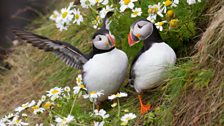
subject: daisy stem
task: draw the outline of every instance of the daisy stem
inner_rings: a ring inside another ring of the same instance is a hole
[[[70,111],[70,116],[72,114],[76,100],[80,92],[79,90],[79,92],[75,97],[73,102],[72,107]]]
[[[95,106],[94,101],[93,103],[93,107],[92,105],[93,111],[94,114]]]
[[[119,98],[117,98],[118,108],[118,117],[120,120],[120,105]]]

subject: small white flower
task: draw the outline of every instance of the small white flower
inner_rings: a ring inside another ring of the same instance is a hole
[[[26,126],[30,124],[23,122],[22,122],[21,118],[20,120],[18,116],[16,116],[11,120],[13,121],[9,121],[7,124],[11,126],[11,125],[14,126]]]
[[[58,87],[55,87],[53,88],[49,91],[46,92],[48,93],[47,96],[50,97],[51,100],[53,101],[58,98],[60,97],[60,95],[63,91],[63,89]]]
[[[91,0],[80,0],[81,5],[82,7],[87,9],[88,8],[91,6],[95,5],[89,1]]]
[[[61,11],[61,20],[59,21],[69,24],[71,22],[74,16],[73,14],[73,10],[71,10],[68,8],[62,8]]]
[[[68,115],[67,117],[59,118],[61,117],[56,117],[55,121],[57,122],[57,126],[68,126],[68,124],[74,120],[74,116]]]
[[[82,74],[80,74],[76,77],[76,81],[77,85],[83,84],[82,78]]]
[[[43,103],[46,99],[46,96],[44,94],[41,98],[41,100]]]
[[[50,20],[56,21],[60,16],[60,14],[56,9],[50,17]]]
[[[134,17],[141,16],[142,12],[142,9],[140,8],[136,8],[132,10],[131,18],[132,17]]]
[[[101,109],[98,111],[99,110],[94,110],[94,112],[96,116],[100,116],[104,119],[108,118],[109,117],[109,113],[108,115],[105,110]]]
[[[115,96],[114,94],[110,96],[108,96],[108,99],[111,100],[118,98],[125,97],[129,96],[126,94],[128,93],[123,92],[119,92],[121,93],[117,93]]]
[[[73,23],[77,23],[79,26],[82,21],[83,23],[83,17],[80,13],[79,9],[76,10],[75,8],[73,14],[74,12],[74,18],[75,18],[73,22]]]
[[[162,11],[163,11],[161,7],[160,1],[158,4],[153,5],[149,5],[148,7],[148,11],[149,15],[147,19],[148,20],[154,23],[157,18],[157,14],[158,15],[161,17],[163,17]]]
[[[136,115],[132,113],[127,113],[129,114],[125,114],[125,115],[121,117],[121,121],[122,121],[121,125],[127,125],[129,121],[135,119],[136,117]]]
[[[0,126],[6,126],[6,124],[1,118],[0,121]]]
[[[89,98],[91,102],[96,102],[96,99],[102,95],[104,95],[103,91],[104,92],[103,90],[99,91],[92,91],[88,94],[82,96],[86,99],[87,98]]]
[[[137,0],[122,0],[119,2],[121,6],[120,8],[120,12],[124,12],[127,8],[133,9],[135,5],[134,6],[134,2],[139,1]]]
[[[104,126],[104,121],[100,122],[95,122],[94,120],[94,126]]]
[[[58,21],[56,24],[56,27],[60,30],[58,31],[68,30],[68,24],[63,22]]]
[[[117,106],[117,103],[116,102],[112,104],[111,107],[113,107],[113,108]]]
[[[179,0],[173,0],[175,1],[167,0],[164,2],[163,1],[164,6],[162,10],[163,10],[165,14],[167,11],[167,7],[177,7],[178,3],[179,5]]]
[[[108,5],[99,12],[100,18],[105,18],[106,14],[109,12],[114,10],[113,6],[112,5],[110,6]]]
[[[107,5],[109,2],[109,0],[90,0],[91,5],[100,4]]]
[[[69,93],[71,90],[69,86],[66,86],[64,89],[64,91]]]
[[[163,21],[155,23],[157,29],[159,29],[159,31],[163,31],[163,27],[164,23],[167,23],[167,21]]]
[[[24,104],[20,107],[18,107],[14,110],[17,112],[20,112],[35,105],[36,103],[33,99],[32,102],[28,103],[30,102],[28,102]]]
[[[28,116],[25,112],[24,114],[23,112],[22,117],[27,117]]]
[[[44,126],[43,123],[39,123],[41,124],[36,124],[36,126]]]
[[[196,4],[196,1],[196,0],[187,0],[187,3],[190,5]],[[199,2],[201,2],[201,0],[197,0]]]
[[[33,107],[32,108],[34,114],[39,114],[44,112],[45,110],[45,109],[40,107],[37,105],[36,105]]]

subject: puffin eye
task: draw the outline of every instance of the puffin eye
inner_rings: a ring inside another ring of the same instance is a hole
[[[99,39],[100,42],[102,40],[100,36]]]
[[[142,26],[138,24],[137,23],[138,28],[142,29],[140,28],[144,27]]]

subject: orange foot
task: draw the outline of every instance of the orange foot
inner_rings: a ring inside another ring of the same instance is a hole
[[[141,105],[141,114],[143,115],[147,113],[151,108],[151,105]]]
[[[142,115],[147,113],[151,108],[151,105],[145,105],[143,104],[141,95],[138,95],[139,101],[140,101],[141,109],[140,111]]]

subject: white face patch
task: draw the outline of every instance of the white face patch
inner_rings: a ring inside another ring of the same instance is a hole
[[[93,43],[96,48],[102,50],[108,50],[112,48],[110,45],[108,38],[104,35],[98,35],[93,39]]]
[[[147,21],[140,21],[136,23],[133,28],[133,34],[136,36],[141,35],[140,39],[143,40],[144,40],[150,36],[152,34],[153,30],[153,24]]]

